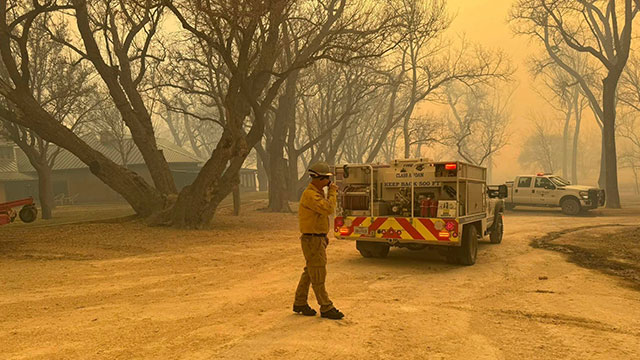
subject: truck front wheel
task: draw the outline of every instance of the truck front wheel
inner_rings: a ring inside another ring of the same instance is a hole
[[[498,214],[494,223],[493,228],[490,234],[490,242],[494,244],[498,244],[501,243],[503,236],[504,231],[503,220],[502,214]]]
[[[459,249],[459,260],[462,265],[471,265],[475,264],[477,256],[478,242],[478,237],[476,227],[472,224],[464,225],[462,243]]]
[[[579,201],[576,199],[572,197],[567,197],[569,198],[564,199],[561,204],[562,211],[564,214],[573,216],[579,214],[581,210],[581,206]]]

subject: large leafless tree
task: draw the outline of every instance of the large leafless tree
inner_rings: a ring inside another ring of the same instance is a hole
[[[633,21],[640,7],[640,0],[518,0],[513,9],[512,16],[516,32],[540,40],[550,57],[564,70],[576,80],[603,124],[603,148],[605,172],[605,186],[607,194],[607,208],[620,208],[620,200],[618,186],[617,157],[615,137],[616,117],[616,96],[618,84],[629,57],[631,46]],[[597,99],[597,93],[578,72],[564,61],[563,51],[588,54],[589,58],[601,65],[601,98]]]

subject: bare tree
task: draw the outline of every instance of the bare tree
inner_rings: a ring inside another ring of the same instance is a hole
[[[515,32],[539,39],[544,45],[548,54],[557,64],[577,81],[603,124],[603,144],[604,164],[606,168],[605,186],[607,193],[607,208],[620,208],[620,200],[618,188],[617,161],[615,137],[616,115],[616,95],[618,84],[630,54],[633,21],[640,7],[640,0],[624,0],[623,10],[617,9],[615,0],[519,0],[513,8],[512,20],[516,25]],[[563,59],[563,52],[585,53],[601,64],[603,73],[601,90],[602,96],[600,101],[596,98],[596,94],[582,76]]]
[[[620,156],[621,165],[631,170],[634,176],[635,186],[636,193],[640,193],[639,177],[640,167],[640,123],[637,119],[638,114],[640,114],[640,59],[635,56],[630,58],[629,63],[621,80],[621,85],[619,91],[619,101],[622,106],[624,111],[617,127],[617,135],[623,140],[622,149]]]
[[[308,180],[306,173],[299,171],[300,157],[307,164],[322,160],[335,164],[342,157],[350,130],[359,127],[357,123],[360,116],[373,101],[373,96],[377,93],[379,76],[366,67],[358,63],[346,65],[325,61],[316,64],[308,70],[300,82],[298,109],[295,123],[291,124],[287,135],[288,177],[292,182],[289,186],[289,199],[293,200],[298,198]]]
[[[154,46],[154,37],[157,32],[164,8],[160,7],[151,8],[131,2],[101,0],[89,2],[85,0],[72,0],[74,14],[71,20],[65,17],[57,23],[51,25],[51,35],[54,40],[67,46],[92,64],[107,88],[111,97],[123,120],[129,129],[133,140],[143,157],[155,186],[162,194],[171,194],[177,192],[169,167],[161,151],[157,147],[149,103],[145,99],[141,92],[149,67],[157,63],[164,54]],[[70,23],[74,23],[80,35],[80,40],[75,42],[70,32],[64,30]]]
[[[446,87],[445,95],[451,116],[448,121],[449,133],[444,139],[444,143],[454,148],[460,157],[467,162],[478,165],[485,165],[488,159],[500,150],[507,144],[508,136],[507,129],[510,122],[510,114],[509,109],[510,101],[510,92],[502,93],[485,86],[476,86],[472,88],[452,84]]]
[[[545,100],[556,112],[562,114],[563,124],[563,146],[562,175],[567,178],[571,177],[573,182],[577,184],[577,155],[582,116],[587,101],[583,94],[578,83],[573,77],[560,67],[548,55],[532,60],[531,72],[543,83],[545,89],[553,95],[549,99],[544,92],[539,92],[539,96]],[[567,64],[578,73],[593,87],[596,75],[593,70],[589,69],[586,55],[578,53],[564,59]],[[573,121],[573,134],[571,134],[571,125]]]
[[[15,109],[15,113],[0,111],[5,119],[34,131],[42,138],[68,150],[86,164],[95,175],[120,194],[130,203],[136,212],[142,215],[149,215],[165,206],[165,200],[161,193],[146,183],[142,177],[115,163],[85,143],[64,124],[59,121],[34,97],[34,85],[31,80],[31,73],[34,66],[28,44],[31,38],[42,35],[34,30],[35,21],[41,16],[46,16],[50,19],[57,18],[53,14],[59,15],[62,11],[74,11],[74,4],[52,1],[45,4],[34,3],[24,3],[16,1],[0,2],[0,53],[3,64],[7,71],[8,81],[0,81],[0,92]],[[57,27],[56,36],[64,36],[64,27]],[[75,5],[81,7],[86,4],[81,2]],[[109,73],[112,68],[103,69]]]
[[[339,99],[338,91],[343,91],[344,98],[340,99],[341,105],[334,98],[326,99],[323,115],[332,117],[320,131],[307,138],[306,142],[296,144],[296,140],[299,139],[295,105],[300,102],[300,83],[309,75],[314,78],[319,68],[294,69],[288,77],[274,107],[274,114],[272,126],[267,126],[266,154],[269,164],[269,211],[289,211],[288,200],[297,199],[301,186],[306,182],[307,176],[299,180],[298,168],[298,157],[318,143],[325,151],[317,152],[312,161],[318,161],[320,156],[327,162],[332,163],[337,155],[339,148],[334,141],[332,134],[342,138],[348,126],[347,118],[351,116],[356,105],[366,95],[354,90],[364,69],[360,66],[352,67],[351,63],[381,56],[388,48],[394,45],[382,40],[393,18],[369,6],[362,8],[363,2],[329,1],[329,8],[319,3],[310,8],[302,6],[294,11],[306,17],[315,18],[314,23],[325,24],[325,29],[310,32],[307,24],[289,19],[283,29],[283,54],[279,60],[280,67],[289,68],[303,56],[309,44],[318,36],[328,36],[329,40],[321,46],[329,51],[333,47],[340,47],[341,51],[326,57],[322,49],[315,63],[320,59],[325,70],[331,69],[334,73],[324,73],[324,77],[318,80],[323,82],[330,81],[327,77],[347,85],[341,89],[326,94]],[[331,16],[327,16],[327,10],[335,13]]]
[[[562,137],[553,132],[547,121],[539,117],[534,120],[534,125],[532,129],[531,135],[524,139],[524,143],[520,154],[518,160],[524,167],[537,171],[541,169],[547,173],[553,173],[560,168],[562,161],[562,156],[561,152],[562,146]]]
[[[207,50],[221,59],[228,75],[228,84],[224,90],[223,98],[225,121],[223,134],[210,160],[206,162],[198,178],[180,194],[172,215],[172,223],[180,225],[198,227],[208,224],[218,204],[231,190],[237,179],[237,173],[249,152],[262,138],[267,113],[288,77],[319,59],[341,60],[346,52],[370,53],[371,43],[369,35],[383,36],[378,25],[366,16],[375,8],[369,5],[341,0],[333,0],[323,4],[279,0],[267,3],[214,1],[205,3],[185,1],[164,2],[192,37],[205,44]],[[286,40],[287,29],[294,28],[305,29],[302,33],[292,32],[298,45],[289,60],[282,61],[283,48],[290,45]],[[360,44],[355,48],[345,49],[344,44]]]
[[[89,82],[90,70],[83,66],[72,64],[64,52],[63,46],[47,41],[47,35],[44,27],[47,22],[47,15],[32,19],[33,36],[26,37],[23,43],[27,47],[23,50],[30,54],[31,66],[28,73],[30,77],[28,80],[31,85],[32,95],[56,121],[74,131],[83,125],[88,116],[95,108],[98,102],[94,101],[95,87]],[[52,210],[55,206],[54,202],[52,170],[60,149],[41,137],[37,133],[10,120],[17,117],[14,106],[9,101],[3,101],[4,111],[11,114],[6,118],[0,118],[0,131],[8,138],[18,145],[38,174],[39,191],[38,192],[42,219],[48,219],[52,218]],[[9,80],[8,72],[4,69],[2,78],[5,82]]]
[[[410,136],[411,130],[410,126],[413,113],[418,104],[431,96],[433,101],[438,96],[438,92],[446,85],[454,82],[463,83],[469,86],[488,82],[496,79],[507,80],[512,73],[512,69],[501,52],[493,52],[468,44],[463,40],[458,51],[450,45],[442,45],[439,33],[444,29],[438,24],[434,30],[433,40],[436,44],[434,49],[424,44],[424,53],[416,57],[414,62],[409,62],[410,57],[404,53],[396,54],[400,66],[395,66],[382,72],[387,76],[390,95],[387,100],[386,121],[383,127],[382,134],[387,134],[396,126],[401,125],[405,147],[404,155],[409,157],[411,140]],[[387,138],[383,136],[377,139],[368,155],[367,162],[374,161]],[[409,75],[409,88],[405,88],[407,81]],[[434,14],[433,16],[443,16]]]
[[[99,141],[105,146],[114,148],[120,158],[120,164],[126,168],[129,163],[129,159],[136,145],[131,141],[131,137],[127,127],[120,117],[120,113],[114,107],[111,102],[103,101],[101,105],[92,113],[91,118],[86,125],[95,136],[99,137]]]

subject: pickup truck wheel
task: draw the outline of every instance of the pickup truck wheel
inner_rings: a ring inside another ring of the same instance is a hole
[[[475,264],[477,255],[478,243],[478,239],[476,227],[471,224],[464,225],[463,232],[462,244],[459,250],[459,260],[461,264],[466,265],[471,265]]]
[[[26,223],[30,223],[36,220],[37,216],[37,208],[34,206],[27,205],[22,208],[19,213],[19,216],[22,221]]]
[[[504,229],[503,223],[503,219],[501,214],[498,214],[496,221],[493,226],[493,229],[490,234],[490,242],[494,244],[498,244],[501,243],[503,237]]]
[[[577,215],[579,214],[581,210],[581,206],[579,201],[574,198],[571,197],[564,199],[561,204],[562,210],[563,213],[567,215],[573,215],[571,216]]]

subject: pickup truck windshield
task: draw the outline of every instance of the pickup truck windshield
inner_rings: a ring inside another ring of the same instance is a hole
[[[555,184],[559,186],[566,186],[571,184],[570,181],[558,176],[550,176],[549,179]]]

